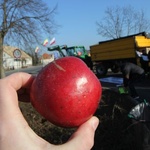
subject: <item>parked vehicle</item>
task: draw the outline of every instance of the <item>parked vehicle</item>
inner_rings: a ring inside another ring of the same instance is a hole
[[[120,63],[128,61],[136,64],[141,65],[140,62],[140,58],[138,54],[142,54],[141,53],[143,49],[147,51],[147,54],[150,49],[150,39],[149,34],[145,33],[147,32],[143,32],[141,33],[140,33],[124,37],[117,39],[110,40],[99,42],[98,44],[90,46],[91,60],[93,65],[93,69],[97,76],[103,76],[107,74],[108,69],[112,69],[110,70],[115,73],[118,72],[118,66]]]
[[[56,45],[58,46],[48,47],[48,51],[57,51],[59,52],[61,56],[59,57],[73,56],[77,57],[83,60],[87,65],[89,67],[92,69],[92,65],[91,58],[88,54],[84,46],[74,46],[68,47],[65,45],[61,45],[63,46]]]
[[[65,48],[66,50],[67,46],[68,45],[60,45],[62,46],[57,45],[56,46],[48,47],[47,50],[50,51],[57,51],[58,52],[60,56],[58,57],[63,57],[67,56]],[[55,57],[55,59],[56,59],[56,58]]]

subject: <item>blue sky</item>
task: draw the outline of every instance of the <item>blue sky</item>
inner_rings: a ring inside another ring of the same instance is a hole
[[[51,35],[51,38],[54,37],[56,38],[56,44],[54,45],[61,45],[65,44],[68,46],[83,45],[85,46],[87,50],[89,50],[89,46],[97,43],[102,40],[106,40],[104,38],[99,35],[98,36],[96,22],[101,20],[105,15],[105,12],[106,8],[120,6],[120,7],[125,6],[130,6],[134,7],[135,10],[139,11],[142,9],[146,15],[148,20],[149,18],[150,20],[150,0],[120,0],[71,0],[48,0],[50,1],[45,0],[45,1],[51,9],[52,8],[57,4],[58,4],[57,13],[55,17],[55,21],[62,27],[58,28],[57,33],[53,35]]]

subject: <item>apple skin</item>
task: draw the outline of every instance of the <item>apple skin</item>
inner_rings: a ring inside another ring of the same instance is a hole
[[[58,126],[65,127],[77,127],[79,126],[93,116],[99,104],[101,98],[102,90],[101,83],[95,75],[80,58],[69,56],[68,57],[64,57],[54,61],[50,63],[41,70],[33,82],[30,93],[31,101],[34,108],[44,117],[49,121],[54,124]]]

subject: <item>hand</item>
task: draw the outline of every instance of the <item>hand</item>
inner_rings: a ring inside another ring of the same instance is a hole
[[[32,129],[28,126],[28,124],[25,120],[19,108],[18,104],[18,94],[20,98],[24,100],[29,100],[29,93],[30,87],[34,79],[32,76],[26,73],[16,73],[11,75],[0,80],[0,150],[55,150],[90,150],[92,147],[94,143],[94,134],[99,122],[97,118],[93,117],[79,127],[75,133],[72,136],[68,142],[62,145],[53,145],[49,143],[34,133]]]

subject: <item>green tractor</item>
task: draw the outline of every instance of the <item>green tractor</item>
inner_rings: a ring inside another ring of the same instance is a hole
[[[54,51],[58,52],[57,55],[59,53],[60,56],[58,57],[64,57],[68,54],[66,54],[66,50],[64,50],[68,47],[65,45],[61,45],[63,46],[55,45],[57,46],[48,47],[48,49],[46,50],[50,51]],[[56,57],[57,57],[57,56],[56,55]]]
[[[61,45],[63,46],[56,45],[58,46],[48,47],[48,51],[58,51],[60,53],[60,57],[73,56],[77,57],[84,61],[91,70],[93,66],[92,64],[91,57],[88,55],[86,50],[84,46],[76,46],[68,47],[65,45]]]
[[[85,62],[90,69],[94,68],[93,67],[93,65],[91,59],[91,58],[88,54],[84,46],[73,46],[71,47],[67,47],[66,49],[68,56],[75,56],[79,58]]]

